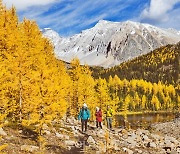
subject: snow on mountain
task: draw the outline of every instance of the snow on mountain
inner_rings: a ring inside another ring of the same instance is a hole
[[[65,61],[69,62],[76,57],[80,59],[81,64],[87,64],[93,66],[111,67],[119,64],[123,62],[149,52],[159,47],[164,45],[177,43],[180,39],[180,32],[176,30],[172,29],[163,29],[147,24],[143,24],[135,22],[130,21],[122,22],[113,22],[102,20],[100,20],[94,27],[83,31],[79,34],[77,34],[71,37],[63,38],[59,36],[56,32],[48,28],[43,30],[43,35],[48,38],[52,41],[55,47],[55,54],[57,58]]]
[[[63,38],[59,36],[59,34],[50,28],[43,28],[45,29],[41,30],[44,36],[48,38],[52,41],[53,44],[55,49],[53,50],[55,50],[55,54],[57,54],[56,51],[59,51],[60,45]]]

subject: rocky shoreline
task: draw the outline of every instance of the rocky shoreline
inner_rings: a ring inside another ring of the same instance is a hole
[[[140,153],[147,154],[165,154],[167,153],[172,154],[176,154],[180,153],[180,118],[174,120],[169,122],[153,124],[151,125],[151,129],[147,130],[139,128],[135,130],[131,129],[116,128],[110,131],[104,126],[102,130],[94,128],[96,127],[90,123],[88,131],[84,133],[80,131],[80,125],[77,120],[73,118],[69,118],[61,121],[59,125],[52,127],[44,125],[43,130],[44,134],[43,135],[46,141],[46,148],[44,153],[60,153],[69,154],[88,153],[86,154],[94,153],[101,154],[101,153],[136,154]],[[6,127],[2,128],[4,129],[0,129],[0,136],[2,136],[1,145],[6,143],[8,145],[3,152],[10,153],[35,153],[39,151],[38,145],[33,137],[34,133],[27,133],[27,130],[23,129],[17,129]]]

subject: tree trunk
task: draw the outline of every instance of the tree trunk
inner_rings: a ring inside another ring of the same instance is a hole
[[[20,110],[19,117],[20,123],[22,120],[22,104],[23,100],[22,95],[22,87],[21,78],[20,76],[19,85],[20,90],[19,97],[19,104]]]

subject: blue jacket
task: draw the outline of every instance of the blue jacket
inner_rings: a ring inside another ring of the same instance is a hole
[[[81,109],[78,116],[78,120],[83,119],[81,120],[86,120],[90,118],[90,113],[89,109]]]

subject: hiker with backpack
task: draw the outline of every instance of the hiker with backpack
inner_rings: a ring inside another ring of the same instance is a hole
[[[96,120],[96,125],[97,129],[99,126],[102,130],[102,123],[101,125],[102,121],[102,112],[100,108],[98,107],[96,107],[96,114],[95,112]]]
[[[87,123],[90,117],[90,112],[88,108],[86,103],[84,103],[83,106],[80,111],[78,116],[78,120],[81,120],[81,124],[82,132],[84,131],[84,128],[86,133],[87,129]]]

